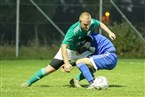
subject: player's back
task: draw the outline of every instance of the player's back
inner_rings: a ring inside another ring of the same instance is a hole
[[[109,52],[116,51],[115,47],[114,46],[110,40],[104,36],[100,34],[96,33],[92,33],[91,36],[93,40],[92,44],[91,45],[96,48],[95,54],[105,54],[103,53]]]

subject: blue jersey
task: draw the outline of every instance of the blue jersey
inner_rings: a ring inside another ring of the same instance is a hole
[[[117,62],[117,56],[116,52],[115,54],[116,50],[114,46],[110,40],[100,34],[95,33],[91,33],[90,37],[92,38],[91,46],[94,47],[95,47],[95,52],[91,57],[90,55],[90,59],[93,65],[96,70],[105,69],[110,70],[114,68],[116,66]]]
[[[91,35],[90,35],[92,39],[91,46],[95,47],[95,49],[96,49],[94,54],[96,55],[108,53],[107,52],[117,51],[116,50],[114,46],[111,41],[104,36],[100,34],[96,33],[91,33]]]

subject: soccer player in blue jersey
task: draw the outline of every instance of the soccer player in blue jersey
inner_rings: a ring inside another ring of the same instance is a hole
[[[104,36],[100,35],[102,34],[92,33],[89,38],[91,38],[88,40],[92,40],[89,42],[91,42],[90,46],[88,46],[84,45],[83,49],[86,48],[86,50],[90,50],[93,46],[94,50],[94,53],[88,57],[79,59],[76,61],[76,65],[81,72],[81,73],[76,76],[76,78],[73,78],[70,82],[71,85],[75,87],[81,88],[81,87],[79,83],[79,81],[83,80],[85,78],[90,84],[91,85],[87,88],[90,89],[94,88],[94,85],[93,80],[94,82],[94,77],[93,73],[96,71],[104,69],[109,70],[111,70],[116,66],[117,62],[118,57],[117,59],[117,57],[116,50],[114,46],[111,41]]]
[[[23,87],[27,87],[32,85],[35,82],[47,75],[50,74],[58,69],[64,64],[64,71],[69,72],[71,72],[70,71],[72,67],[70,63],[70,60],[76,60],[80,58],[85,57],[89,55],[88,53],[83,54],[79,54],[78,51],[81,46],[82,46],[83,42],[88,35],[94,30],[95,30],[95,28],[99,27],[104,30],[104,31],[108,33],[109,37],[113,40],[116,38],[115,34],[111,31],[108,28],[108,27],[101,22],[97,20],[92,18],[89,12],[84,12],[80,14],[79,21],[75,23],[71,26],[70,27],[67,32],[61,44],[61,46],[59,50],[53,59],[50,63],[50,65],[48,65],[44,68],[42,68],[35,73],[29,80],[22,84]]]

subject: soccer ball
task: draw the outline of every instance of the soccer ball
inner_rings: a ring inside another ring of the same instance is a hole
[[[94,83],[96,89],[101,90],[103,89],[104,90],[108,88],[109,84],[109,82],[106,77],[102,76],[98,76],[100,77],[95,78]]]

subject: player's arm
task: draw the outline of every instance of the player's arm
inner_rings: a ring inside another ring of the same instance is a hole
[[[113,40],[117,39],[116,38],[116,36],[104,23],[100,22],[100,28],[102,29],[109,34],[109,37]]]
[[[70,44],[71,44],[74,39],[74,34],[73,36],[72,30],[73,29],[69,28],[62,43],[61,47],[61,51],[64,62],[64,69],[66,72],[70,72],[70,71],[72,67],[70,63],[69,62],[68,54],[67,49]]]
[[[78,53],[82,54],[83,53],[87,51],[89,51],[93,53],[95,52],[95,48],[91,46],[92,38],[89,36],[88,35],[85,39],[85,43],[79,48],[78,49]]]
[[[68,46],[67,44],[62,44],[61,50],[63,59],[64,61],[64,69],[66,72],[70,72],[70,71],[72,67],[70,63],[69,62],[67,50]]]

